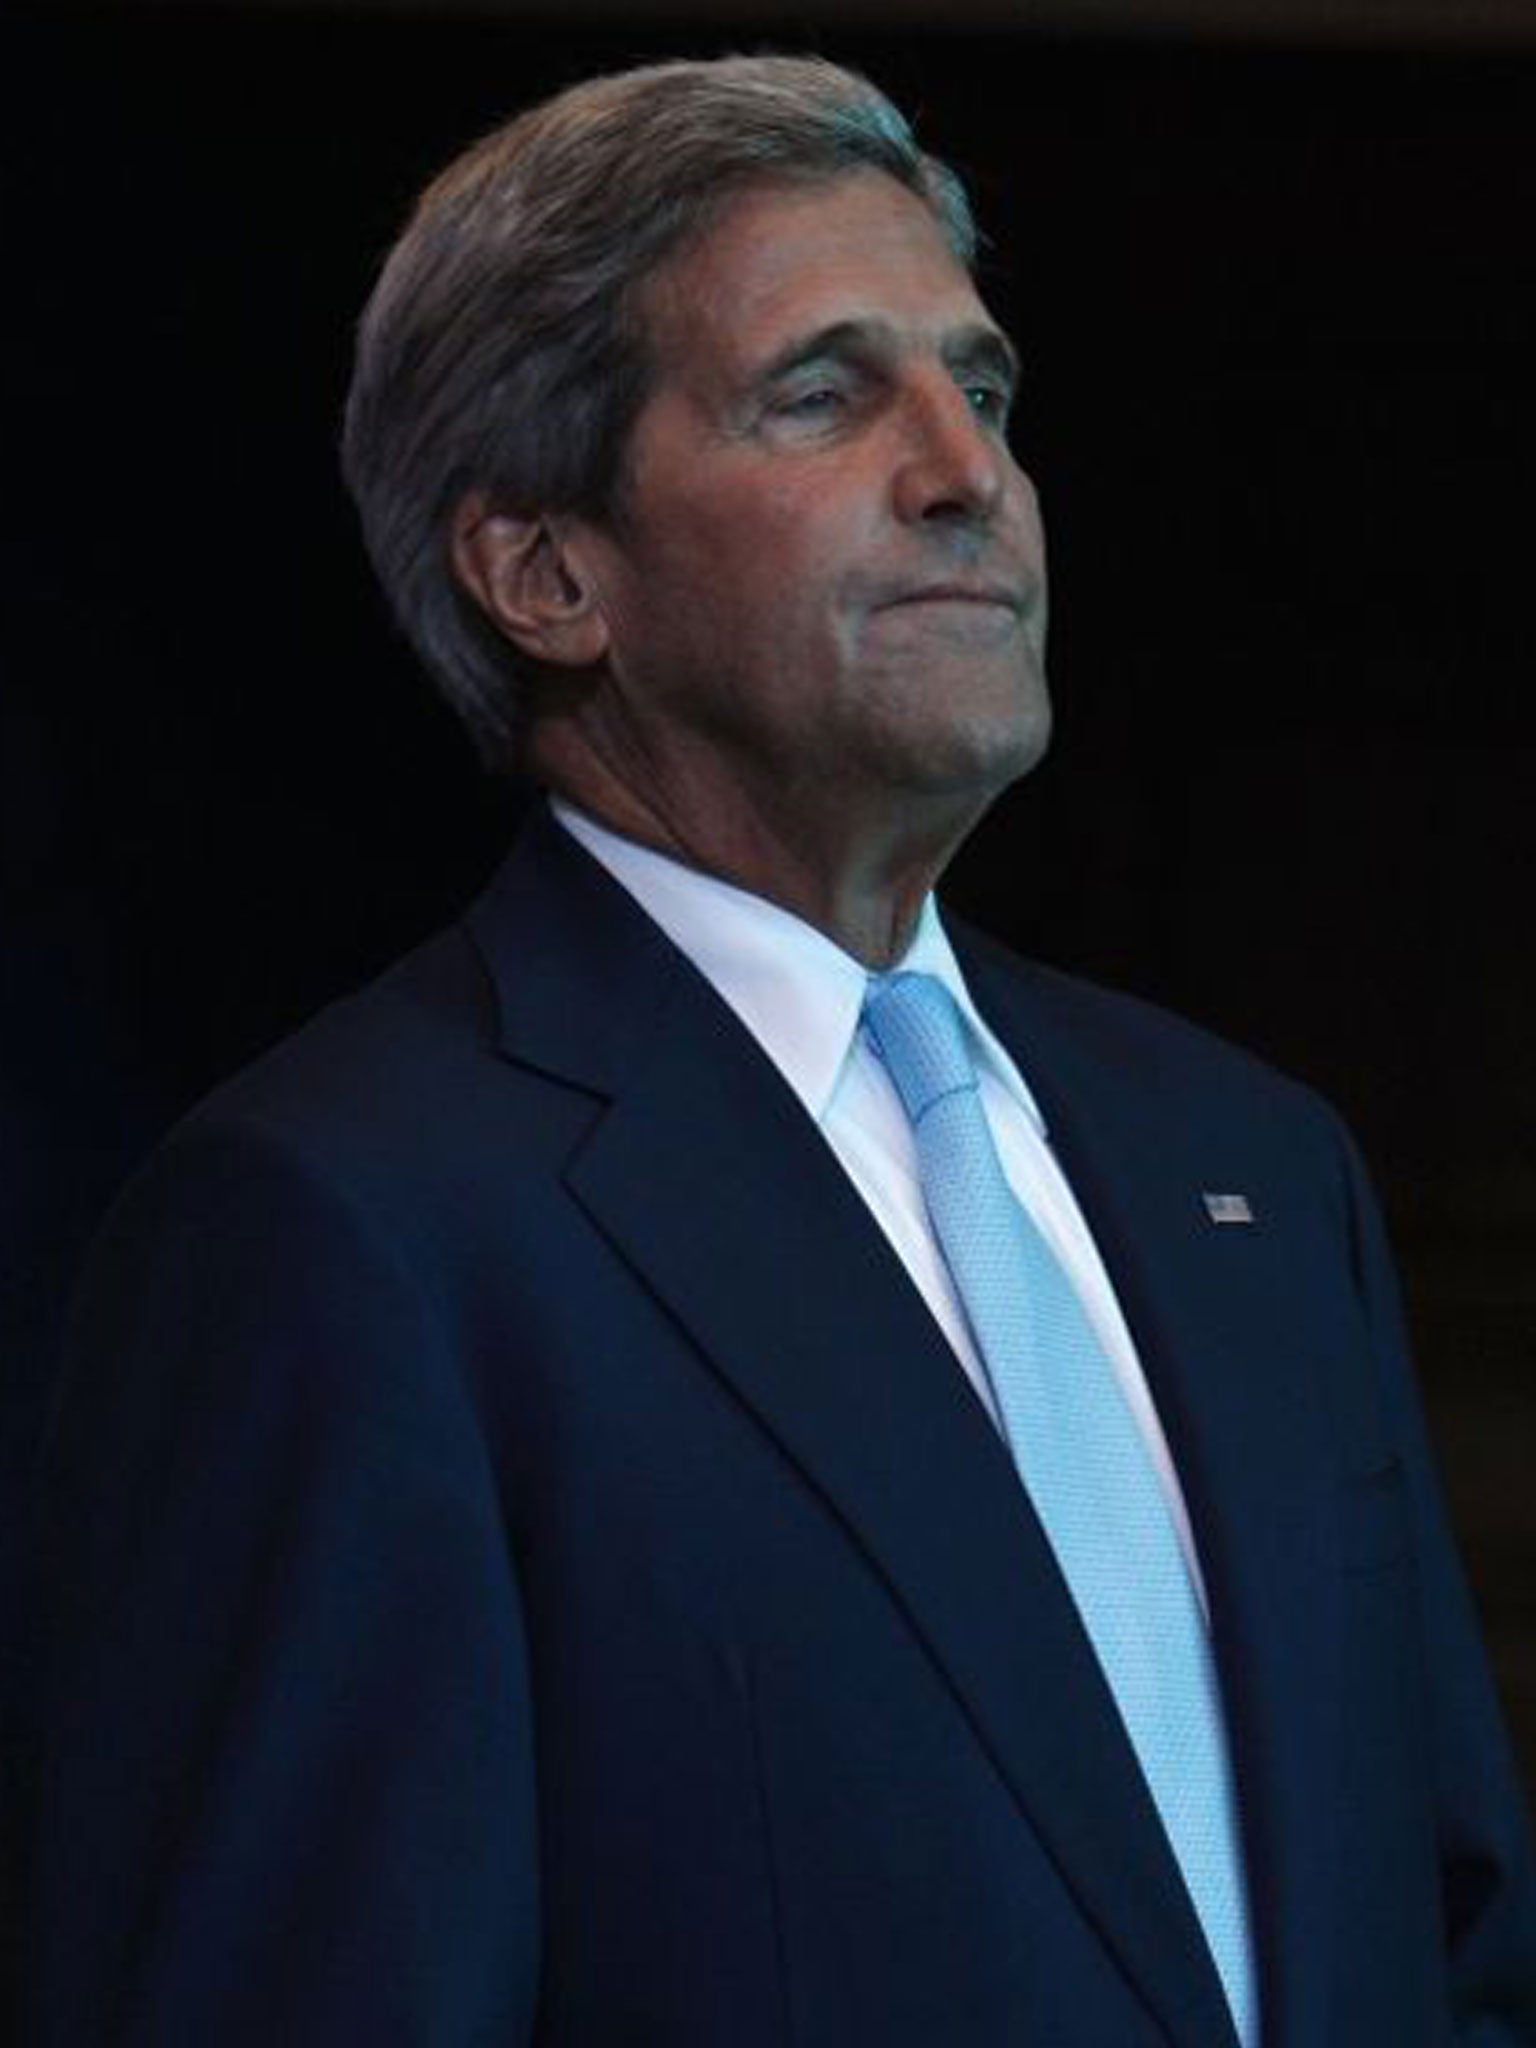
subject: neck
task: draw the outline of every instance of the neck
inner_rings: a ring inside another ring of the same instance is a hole
[[[588,755],[578,765],[543,753],[531,757],[536,773],[552,790],[621,835],[781,906],[813,926],[872,971],[897,963],[911,944],[924,903],[959,844],[986,806],[982,800],[907,801],[896,819],[878,820],[841,790],[821,805],[810,802],[805,791],[733,787],[726,798],[712,786],[695,793],[606,772],[601,760]]]

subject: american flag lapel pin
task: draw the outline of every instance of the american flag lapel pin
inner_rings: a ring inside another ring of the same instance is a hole
[[[1246,1196],[1239,1192],[1225,1192],[1205,1191],[1201,1197],[1210,1222],[1219,1225],[1252,1225],[1255,1220],[1252,1208]]]

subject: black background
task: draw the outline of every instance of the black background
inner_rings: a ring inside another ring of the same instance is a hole
[[[968,175],[999,248],[985,285],[1027,359],[1019,445],[1042,485],[1053,540],[1056,753],[987,823],[954,870],[951,899],[1019,946],[1180,1008],[1317,1084],[1343,1107],[1372,1157],[1403,1257],[1433,1416],[1507,1701],[1536,1772],[1536,1271],[1531,900],[1536,441],[1536,60],[1526,54],[1248,48],[774,22],[719,30],[157,8],[13,12],[5,31],[5,664],[0,716],[1,1319],[9,1435],[0,1486],[19,1520],[69,1271],[110,1188],[171,1117],[222,1074],[446,917],[495,862],[518,798],[488,783],[383,621],[332,459],[353,317],[412,190],[470,135],[583,71],[666,53],[809,46],[869,68]]]

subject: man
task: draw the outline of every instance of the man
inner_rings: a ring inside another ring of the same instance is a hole
[[[467,918],[204,1105],[138,1181],[100,1247],[80,1313],[50,1492],[53,1601],[41,1660],[29,2029],[43,2043],[478,2043],[1103,2048],[1507,2048],[1536,2041],[1536,1913],[1516,1791],[1429,1471],[1377,1220],[1346,1140],[1307,1094],[1185,1025],[947,932],[931,892],[955,845],[1046,744],[1044,559],[1037,503],[1005,440],[1014,355],[974,289],[965,198],[872,87],[821,62],[769,59],[666,66],[584,84],[492,135],[428,190],[364,318],[345,449],[371,552],[402,621],[492,762],[529,771],[551,795]]]

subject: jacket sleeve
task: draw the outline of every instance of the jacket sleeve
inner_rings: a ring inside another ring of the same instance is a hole
[[[1357,1278],[1370,1322],[1386,1410],[1409,1475],[1415,1517],[1426,1676],[1430,1692],[1436,1808],[1440,1831],[1443,1921],[1456,2048],[1536,2048],[1536,1885],[1525,1802],[1486,1664],[1478,1625],[1451,1535],[1414,1385],[1400,1291],[1378,1208],[1353,1144],[1345,1139]]]
[[[46,1473],[35,1654],[25,1722],[23,2038],[30,2048],[274,2048],[525,2043],[532,2033],[538,1947],[536,1849],[529,1696],[520,1603],[489,1458],[460,1373],[405,1247],[312,1167],[239,1129],[183,1139],[149,1169],[99,1245],[80,1308]]]

